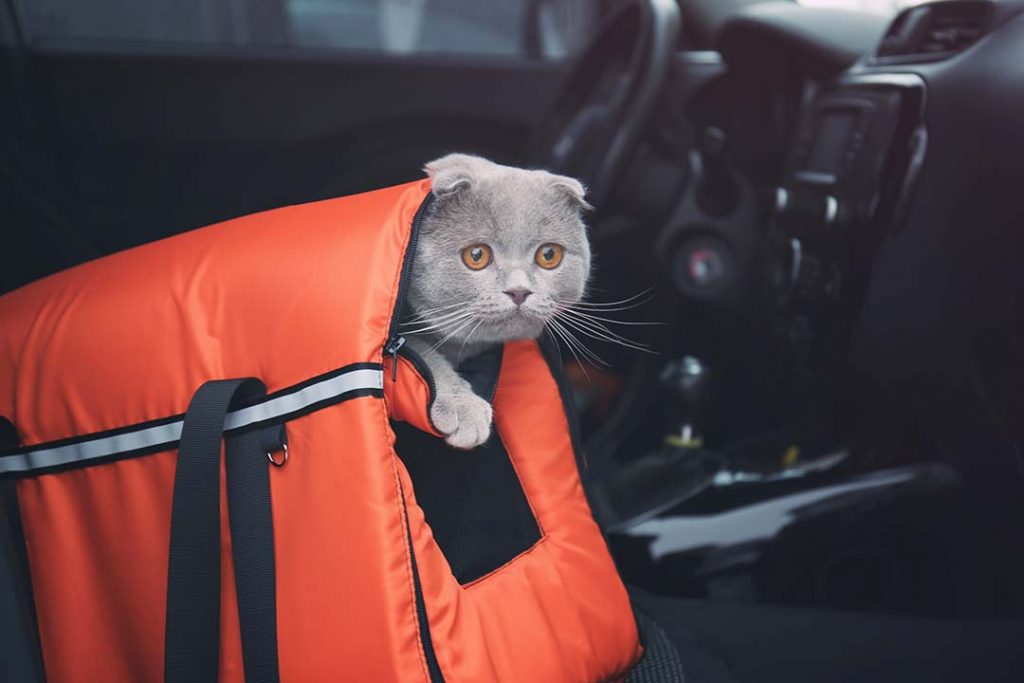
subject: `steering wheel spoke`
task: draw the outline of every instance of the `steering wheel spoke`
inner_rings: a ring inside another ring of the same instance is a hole
[[[642,133],[669,71],[680,35],[680,12],[674,0],[636,0],[627,4],[611,17],[571,70],[562,93],[537,129],[533,144],[533,163],[579,178],[589,186],[590,202],[599,208],[606,203]]]

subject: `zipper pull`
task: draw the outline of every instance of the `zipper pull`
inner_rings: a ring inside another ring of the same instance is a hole
[[[390,355],[392,359],[392,381],[397,383],[398,354],[399,350],[405,345],[407,340],[402,336],[396,336],[391,339],[385,347],[385,354]]]

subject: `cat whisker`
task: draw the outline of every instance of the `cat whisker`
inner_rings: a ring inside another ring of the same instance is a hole
[[[559,346],[559,340],[562,342],[572,355],[572,358],[580,369],[587,381],[591,383],[590,375],[584,367],[583,362],[580,358],[580,354],[575,351],[559,332],[555,331],[553,327],[549,327],[545,326],[544,330],[554,343],[556,350]],[[561,356],[560,350],[558,355]]]
[[[468,311],[467,307],[463,306],[459,308],[461,309],[438,315],[426,316],[418,320],[410,319],[401,323],[406,325],[415,324],[420,324],[437,322],[461,315]]]
[[[442,306],[426,309],[419,311],[414,315],[408,318],[408,321],[414,321],[428,319],[437,316],[449,315],[466,307],[466,302],[459,302],[459,303]]]
[[[479,320],[476,325],[472,328],[465,338],[457,356],[457,363],[461,361],[462,354],[465,349],[466,345],[471,337],[476,331],[482,323],[486,321],[486,317],[480,316]]]
[[[585,336],[595,340],[617,345],[634,350],[654,355],[658,354],[649,347],[625,339],[608,336],[597,331],[580,326],[570,321],[562,321],[568,326],[574,330]]]
[[[561,322],[582,334],[597,340],[615,344],[628,348],[656,355],[648,346],[621,336],[599,323],[572,318],[562,315],[558,315]]]
[[[470,318],[475,317],[475,313],[466,311],[457,316],[443,321],[435,321],[428,324],[422,324],[414,329],[402,329],[402,334],[421,334],[431,332],[442,332]]]
[[[581,308],[602,312],[607,312],[613,310],[625,310],[629,308],[639,307],[652,299],[653,295],[654,287],[650,287],[632,296],[627,298],[609,302],[574,301],[566,300],[560,300],[559,302]]]
[[[555,345],[556,350],[559,346],[557,340],[560,340],[570,351],[576,363],[584,375],[588,382],[591,382],[590,377],[578,354],[572,346],[566,339],[563,333],[557,330],[554,326],[548,327],[546,325],[545,330],[553,340],[556,340]]]
[[[557,316],[566,322],[571,322],[600,334],[606,335],[620,341],[627,342],[641,346],[646,346],[646,345],[628,338],[611,329],[598,319],[585,316],[576,311],[567,310],[563,310],[558,312]]]
[[[644,300],[621,306],[600,306],[602,307],[586,306],[587,302],[562,301],[558,302],[563,306],[595,313],[610,313],[636,309],[641,307],[647,303],[651,299],[644,299]]]
[[[439,341],[431,347],[431,350],[435,350],[445,343],[457,333],[477,321],[477,317],[475,314],[467,320],[459,323],[455,328],[450,331]]]
[[[595,352],[588,347],[580,340],[576,336],[572,331],[556,319],[553,318],[548,321],[556,332],[560,333],[570,350],[578,349],[595,367],[609,367],[609,364]]]
[[[590,312],[577,310],[571,305],[559,310],[563,312],[581,317],[593,321],[601,321],[607,323],[630,326],[659,326],[667,324],[659,321],[624,321],[595,315]]]
[[[634,343],[639,343],[623,336],[609,328],[598,320],[593,320],[579,315],[577,311],[561,310],[555,315],[561,320],[581,326],[593,331],[610,336],[617,339]]]

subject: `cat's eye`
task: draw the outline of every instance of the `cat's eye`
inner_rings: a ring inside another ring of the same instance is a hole
[[[472,270],[481,270],[489,265],[492,259],[492,252],[489,246],[485,244],[479,243],[465,247],[461,253],[462,260],[465,265]]]
[[[557,267],[562,261],[564,254],[564,248],[560,245],[553,243],[547,243],[540,246],[535,254],[535,262],[541,267],[547,269],[552,269]]]

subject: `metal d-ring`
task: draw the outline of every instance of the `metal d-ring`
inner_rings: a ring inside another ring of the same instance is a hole
[[[275,459],[274,453],[278,451],[268,451],[267,456],[270,463],[276,467],[283,467],[288,461],[289,455],[287,443],[282,445],[280,450],[283,454],[280,460]]]

